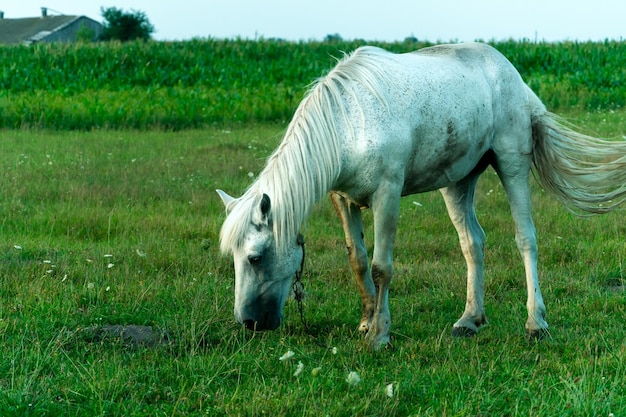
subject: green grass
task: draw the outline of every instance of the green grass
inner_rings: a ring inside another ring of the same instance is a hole
[[[252,334],[233,322],[233,261],[218,254],[218,233],[225,214],[214,188],[241,194],[279,141],[284,125],[262,124],[175,132],[98,131],[88,132],[0,131],[0,169],[3,173],[0,195],[0,416],[166,415],[439,416],[523,415],[528,416],[620,416],[626,412],[626,344],[624,339],[626,231],[623,212],[583,219],[571,215],[534,184],[533,202],[540,247],[540,274],[553,339],[529,344],[524,340],[525,290],[522,265],[513,240],[513,227],[502,187],[491,169],[482,176],[477,193],[477,212],[488,236],[486,270],[486,305],[490,324],[473,339],[452,339],[449,331],[464,308],[465,269],[456,235],[437,192],[403,199],[391,295],[393,349],[371,354],[356,329],[360,318],[360,302],[347,261],[341,229],[328,201],[321,202],[303,230],[307,241],[305,316],[315,335],[305,333],[295,303],[289,302],[285,310],[286,324],[275,332]],[[167,331],[172,344],[149,348],[136,348],[94,337],[93,327],[106,324],[149,325]],[[624,112],[575,115],[588,130],[614,136],[624,132]],[[353,387],[345,381],[349,372],[356,371],[362,381]],[[283,363],[278,358],[290,349],[296,355]],[[371,213],[367,212],[368,238],[371,243]],[[393,384],[394,397],[386,396],[386,385]],[[304,365],[301,375],[293,376],[299,361]]]

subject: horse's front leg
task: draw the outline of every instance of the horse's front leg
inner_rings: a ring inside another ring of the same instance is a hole
[[[376,291],[376,306],[371,326],[366,336],[366,340],[372,350],[376,350],[388,344],[390,340],[391,321],[388,298],[390,284],[392,277],[393,269],[392,265],[393,259],[393,252],[397,227],[401,187],[391,183],[381,187],[373,196],[371,207],[374,214],[374,229],[375,241],[372,265],[372,276]]]
[[[352,203],[343,196],[331,191],[330,196],[343,228],[345,235],[350,264],[358,285],[362,301],[362,316],[358,330],[366,333],[370,328],[376,305],[376,291],[368,265],[368,256],[364,241],[362,217],[360,207]]]

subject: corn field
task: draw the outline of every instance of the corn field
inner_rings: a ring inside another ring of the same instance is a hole
[[[198,39],[184,42],[167,42],[44,44],[32,46],[0,46],[0,126],[7,128],[39,128],[65,130],[87,130],[96,128],[176,130],[201,127],[217,123],[281,121],[288,120],[311,82],[325,73],[345,53],[367,43],[398,52],[415,50],[430,44],[411,40],[394,43],[374,43],[362,41],[292,42],[279,40]],[[509,41],[492,44],[513,62],[527,82],[554,112],[562,109],[603,110],[622,108],[626,103],[626,43],[614,41],[593,42],[538,43]]]

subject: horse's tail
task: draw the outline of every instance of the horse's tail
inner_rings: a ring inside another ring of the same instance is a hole
[[[531,105],[533,144],[532,156],[536,178],[543,188],[550,192],[569,209],[574,212],[581,210],[592,213],[608,213],[626,200],[626,141],[622,140],[611,141],[588,136],[577,132],[568,127],[556,116],[546,111],[542,104],[536,102]]]

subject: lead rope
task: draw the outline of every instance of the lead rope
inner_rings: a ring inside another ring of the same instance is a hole
[[[294,297],[298,305],[299,314],[306,333],[313,338],[316,344],[325,349],[332,349],[321,341],[314,333],[309,326],[304,316],[304,305],[303,301],[305,296],[304,285],[302,281],[303,269],[304,271],[305,253],[304,238],[300,233],[297,238],[297,242],[302,248],[302,252],[303,254],[300,269],[296,271],[293,286]]]
[[[297,242],[302,248],[302,257],[301,264],[299,270],[295,274],[295,278],[293,282],[293,287],[294,297],[297,303],[301,321],[306,331],[309,335],[313,335],[312,334],[311,330],[304,316],[304,309],[303,302],[305,294],[304,285],[302,281],[302,277],[304,268],[305,256],[305,251],[304,238],[300,233],[297,238]]]

